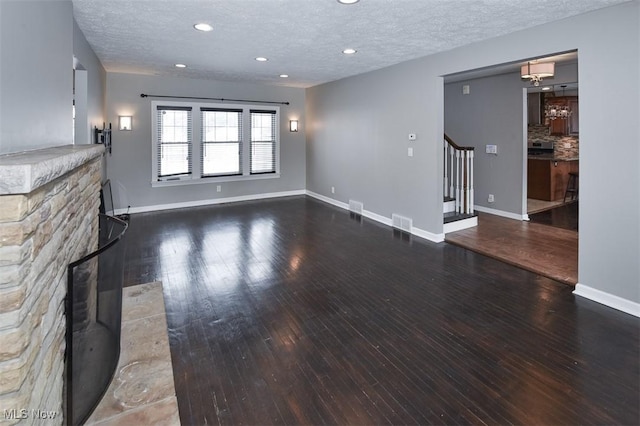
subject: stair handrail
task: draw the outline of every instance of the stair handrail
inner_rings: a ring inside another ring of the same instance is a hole
[[[474,147],[468,147],[460,146],[445,133],[444,136],[444,177],[443,181],[444,185],[444,196],[455,199],[455,211],[460,214],[474,214],[474,208],[473,170],[474,166]],[[450,167],[448,168],[449,161],[448,156],[450,157]]]
[[[460,146],[454,141],[445,133],[444,138],[454,149],[462,151],[472,151],[476,148],[467,146],[467,147]]]

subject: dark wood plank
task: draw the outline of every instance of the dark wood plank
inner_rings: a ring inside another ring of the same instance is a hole
[[[640,320],[573,295],[571,287],[448,243],[433,244],[305,197],[293,198],[132,215],[127,242],[126,284],[130,285],[156,280],[163,282],[175,381],[182,424],[637,424],[640,419]],[[538,225],[559,232],[572,232]]]
[[[579,203],[576,201],[537,213],[531,214],[529,216],[530,222],[533,223],[541,224],[574,231],[578,231],[578,211]]]

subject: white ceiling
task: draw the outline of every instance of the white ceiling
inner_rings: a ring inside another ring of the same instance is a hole
[[[352,5],[343,5],[334,0],[72,0],[76,21],[107,71],[282,85],[296,87],[308,87],[381,68],[416,58],[627,1],[617,0],[362,0]],[[202,21],[215,27],[210,33],[193,30],[193,25]],[[341,51],[349,47],[357,49],[357,54],[348,56]],[[254,57],[267,56],[268,62],[256,62]],[[177,69],[175,63],[185,63],[187,68]],[[283,73],[291,76],[285,79],[278,76]]]

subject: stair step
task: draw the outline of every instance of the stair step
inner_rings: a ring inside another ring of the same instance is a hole
[[[445,200],[443,204],[443,213],[447,213],[455,211],[456,206],[455,205],[455,201],[456,200],[452,199],[447,200],[445,196]]]
[[[458,231],[469,228],[476,227],[478,223],[478,216],[475,214],[463,214],[449,213],[445,214],[443,230],[445,234],[452,232]]]
[[[444,213],[444,223],[449,223],[474,217],[477,217],[477,214],[465,214],[454,212]]]

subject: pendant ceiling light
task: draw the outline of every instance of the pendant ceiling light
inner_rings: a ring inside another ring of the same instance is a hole
[[[542,63],[532,62],[527,62],[527,64],[521,67],[521,79],[530,79],[531,83],[535,86],[539,86],[540,82],[543,78],[553,77],[555,69],[555,63],[553,62]]]
[[[567,119],[572,115],[572,110],[566,105],[564,105],[565,99],[565,91],[566,85],[561,85],[562,91],[562,103],[552,104],[554,103],[548,103],[545,108],[545,115],[548,119],[552,120],[559,119]]]

